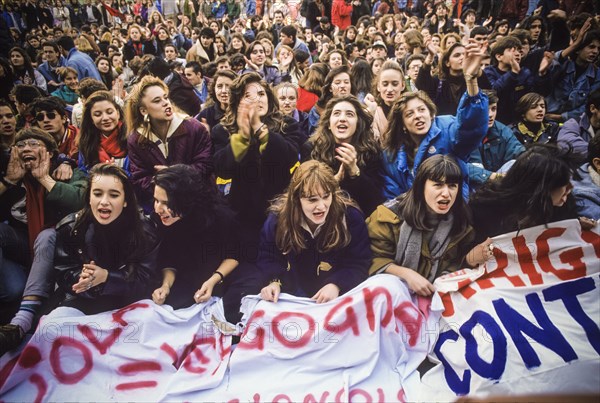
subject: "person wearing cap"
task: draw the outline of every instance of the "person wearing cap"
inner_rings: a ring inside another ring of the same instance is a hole
[[[52,227],[67,215],[82,208],[84,204],[84,196],[87,182],[84,174],[76,168],[68,181],[56,181],[50,174],[60,165],[58,145],[52,135],[36,127],[31,127],[18,132],[11,150],[8,165],[0,180],[0,261],[2,269],[0,273],[0,301],[17,300],[21,297],[25,284],[26,274],[25,268],[31,263],[32,251],[47,246],[47,236],[53,237],[52,230],[43,230]]]
[[[333,25],[339,28],[340,31],[344,30],[350,26],[351,24],[352,9],[353,9],[351,2],[346,0],[334,0],[332,6],[331,16]]]
[[[373,58],[382,58],[387,59],[388,55],[388,50],[386,45],[383,41],[379,40],[377,40],[372,44],[371,49],[371,53]]]
[[[205,27],[200,30],[199,38],[196,42],[188,51],[186,55],[186,62],[196,61],[203,64],[213,61],[218,54],[214,41],[216,36],[213,30],[208,27]]]

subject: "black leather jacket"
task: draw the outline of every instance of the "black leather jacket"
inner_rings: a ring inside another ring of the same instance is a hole
[[[79,213],[73,213],[64,218],[56,227],[57,235],[55,250],[55,267],[58,285],[67,295],[68,300],[75,298],[104,299],[104,305],[116,309],[143,298],[149,298],[157,277],[157,267],[156,263],[159,245],[155,226],[148,218],[143,217],[143,228],[147,238],[147,244],[144,252],[139,259],[123,260],[118,262],[114,267],[101,267],[108,270],[108,277],[106,282],[80,294],[74,294],[71,288],[78,281],[79,275],[85,263],[102,261],[101,253],[117,253],[112,250],[108,250],[94,243],[95,228],[97,224],[91,223],[87,227],[75,229],[75,224]]]

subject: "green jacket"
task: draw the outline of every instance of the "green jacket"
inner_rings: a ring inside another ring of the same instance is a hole
[[[53,226],[66,216],[83,208],[87,186],[87,178],[83,172],[76,168],[73,168],[73,175],[69,181],[65,182],[57,181],[51,192],[45,192],[44,205],[44,221],[45,227],[49,227]],[[13,205],[21,200],[25,197],[25,187],[19,183],[18,186],[11,187],[5,193],[0,196],[0,220],[4,221],[8,221],[10,225],[17,227],[23,226],[23,223],[14,219],[11,214],[11,209]],[[51,166],[55,169],[55,163]]]

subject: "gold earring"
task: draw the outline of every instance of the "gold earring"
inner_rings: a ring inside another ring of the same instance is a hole
[[[149,124],[150,119],[149,118],[149,114],[145,114],[144,117],[143,121],[144,121],[145,124]]]

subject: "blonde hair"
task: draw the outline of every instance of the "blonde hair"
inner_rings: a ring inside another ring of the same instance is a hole
[[[78,38],[74,40],[74,42],[78,50],[82,52],[87,52],[92,51],[94,50],[88,39],[83,36],[79,36]]]
[[[144,76],[134,87],[127,99],[125,112],[127,125],[131,130],[137,130],[138,127],[143,127],[143,133],[142,131],[139,141],[141,142],[149,139],[150,127],[150,123],[140,111],[142,99],[147,89],[154,86],[158,86],[168,94],[168,88],[164,82],[160,79],[152,76]]]
[[[56,69],[56,73],[59,75],[60,79],[64,81],[67,78],[68,74],[74,74],[78,79],[78,73],[74,68],[66,66],[64,66]]]

